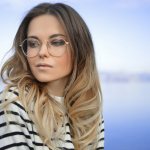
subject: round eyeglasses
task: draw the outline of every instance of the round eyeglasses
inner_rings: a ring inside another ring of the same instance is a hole
[[[67,49],[67,44],[69,44],[69,42],[66,42],[64,39],[60,38],[54,38],[50,39],[47,43],[47,47],[49,54],[55,57],[59,57],[63,55],[63,53],[64,55]],[[30,37],[26,39],[25,39],[20,46],[21,46],[22,49],[24,54],[28,57],[34,57],[38,55],[40,50],[41,50],[42,45],[42,41],[40,41],[34,38],[30,38]]]

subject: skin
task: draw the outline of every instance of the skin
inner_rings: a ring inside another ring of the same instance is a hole
[[[59,96],[63,96],[63,92],[65,87],[68,82],[72,69],[71,56],[71,52],[69,44],[67,46],[67,50],[65,54],[60,57],[54,57],[50,55],[47,49],[47,47],[46,42],[43,42],[41,49],[38,55],[34,57],[27,57],[28,62],[32,73],[37,80],[41,82],[45,82],[47,83],[47,87],[49,91],[52,95]],[[64,38],[67,42],[68,40],[66,34],[62,25],[58,19],[55,16],[46,14],[46,15],[39,16],[33,19],[29,24],[27,32],[27,37],[31,36],[35,36],[41,41],[48,41],[50,36],[54,35],[55,34],[63,34],[56,37]],[[50,67],[44,67],[42,66],[38,67],[36,66],[40,63],[45,63],[50,65]]]

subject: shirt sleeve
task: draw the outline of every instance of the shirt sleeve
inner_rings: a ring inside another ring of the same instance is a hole
[[[102,118],[102,122],[99,123],[98,130],[98,145],[96,149],[97,150],[104,150],[104,121]],[[93,147],[91,143],[89,146],[88,144],[88,150],[93,150]]]
[[[32,127],[33,123],[32,122],[28,117],[28,115],[21,103],[20,101],[16,101],[9,104],[7,110],[9,126],[8,130],[4,134],[4,130],[5,130],[7,125],[6,122],[5,114],[3,109],[0,110],[0,150],[5,150],[3,149],[12,150],[34,150],[34,146],[32,142]],[[1,106],[1,102],[0,100],[0,104]]]
[[[99,123],[98,134],[100,134],[99,137],[98,142],[98,146],[96,150],[104,150],[104,121],[103,119],[101,123]]]

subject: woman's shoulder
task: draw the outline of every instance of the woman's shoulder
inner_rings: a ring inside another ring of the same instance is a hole
[[[17,88],[16,87],[12,87],[6,92],[5,90],[5,94],[3,90],[1,93],[2,96],[3,93],[5,97],[1,96],[0,100],[0,122],[1,122],[0,124],[5,122],[5,118],[6,114],[10,114],[7,116],[10,123],[13,122],[18,122],[22,124],[22,125],[28,123],[33,124],[28,114],[28,113],[24,107],[22,103],[19,99],[19,93]],[[2,102],[2,98],[5,98],[4,102],[3,100]],[[6,109],[6,113],[4,112],[4,108]],[[11,100],[14,98],[14,101]],[[6,103],[6,108],[5,106]]]
[[[17,98],[19,94],[18,90],[14,87],[6,91],[2,91],[0,95],[4,94],[0,100],[3,98],[5,99],[4,102],[4,103],[1,101],[0,106],[0,137],[0,147],[3,149],[23,149],[23,150],[28,148],[29,149],[34,149],[34,145],[32,141],[32,134],[38,135],[35,131],[33,134],[33,123],[31,119],[29,118],[28,114],[22,104],[20,100]],[[4,111],[3,106],[3,104],[5,105],[5,102],[9,104],[5,107],[6,109],[6,111]],[[18,99],[14,101],[10,101],[13,100],[10,98],[14,98]]]
[[[23,105],[19,99],[19,91],[17,87],[12,87],[10,88],[6,91],[4,90],[0,92],[0,106],[2,103],[2,99],[5,99],[5,102],[11,101],[11,100],[16,98],[16,100],[9,103],[8,106],[8,107],[11,111],[12,109],[16,111],[22,112],[22,111],[26,113],[26,111]]]
[[[7,91],[5,87],[0,93],[1,97],[4,93],[6,96],[6,97],[10,96],[11,93],[13,97],[17,97],[19,95],[19,91],[17,87],[10,87]]]

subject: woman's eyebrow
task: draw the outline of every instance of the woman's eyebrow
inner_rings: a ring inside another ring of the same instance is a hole
[[[49,39],[59,36],[62,36],[67,37],[65,35],[61,34],[54,34],[50,36]]]
[[[29,36],[26,38],[34,38],[38,40],[40,39],[36,36]]]
[[[49,39],[59,36],[62,36],[67,37],[65,35],[61,34],[54,34],[50,36],[49,35]],[[30,36],[26,38],[34,38],[38,40],[40,39],[36,36]]]

